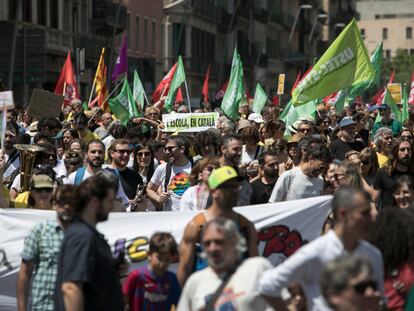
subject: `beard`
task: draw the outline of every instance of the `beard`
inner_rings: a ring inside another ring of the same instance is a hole
[[[398,159],[398,163],[402,165],[407,167],[409,166],[411,162],[411,158],[409,157],[406,157]]]
[[[70,213],[63,211],[59,212],[57,212],[57,216],[59,220],[63,223],[67,223],[71,222],[72,218],[73,220],[73,215],[70,214]]]
[[[267,169],[269,170],[264,170],[264,175],[267,177],[272,179],[277,177],[278,175],[278,171],[274,169]]]
[[[108,220],[109,213],[105,212],[102,207],[99,207],[96,213],[96,219],[99,223],[100,222]]]
[[[101,167],[103,163],[103,159],[99,158],[88,159],[87,157],[87,161],[89,165],[95,168],[99,168]]]

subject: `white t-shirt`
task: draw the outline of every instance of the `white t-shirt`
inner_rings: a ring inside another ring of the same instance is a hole
[[[214,310],[228,310],[249,311],[253,310],[257,311],[270,309],[258,291],[258,282],[265,271],[272,268],[271,263],[266,259],[262,257],[253,257],[245,260],[231,277],[215,304]],[[209,267],[191,275],[185,285],[176,311],[195,311],[204,310],[208,301],[222,282],[222,279]]]
[[[262,152],[262,149],[259,145],[256,149],[255,152],[251,153],[248,152],[246,148],[246,145],[243,145],[242,148],[241,161],[241,165],[245,165],[245,166],[249,165],[252,161],[256,160],[261,152]]]
[[[295,167],[292,169],[284,172],[278,179],[274,187],[271,195],[269,201],[271,203],[301,199],[313,197],[321,195],[323,191],[323,180],[321,176],[315,177],[309,177],[305,175],[299,167]]]
[[[119,185],[118,190],[116,196],[116,198],[120,199],[122,204],[125,208],[127,208],[129,204],[129,200],[125,193],[121,183],[121,181],[119,181]],[[75,180],[77,171],[75,171],[70,174],[67,178],[63,180],[64,184],[75,184]],[[92,176],[94,175],[86,169],[85,170],[82,180],[83,181],[87,179]]]
[[[168,189],[164,189],[165,180],[166,176],[166,171],[167,163],[162,164],[157,167],[152,177],[150,182],[157,187],[162,186],[162,191],[166,191],[170,194],[170,198],[164,204],[164,211],[180,211],[180,202],[182,197],[184,193],[190,186],[190,175],[192,166],[189,160],[186,165],[179,167],[180,166],[171,165],[171,173],[167,188]]]
[[[204,210],[206,207],[209,195],[209,191],[204,191],[202,186],[200,185],[196,185],[187,189],[184,193],[181,199],[180,207],[180,211],[197,211]]]
[[[291,256],[278,266],[264,273],[259,283],[258,289],[263,295],[274,297],[281,297],[281,293],[282,289],[292,283],[300,283],[307,299],[308,311],[324,311],[331,310],[327,305],[320,291],[320,278],[321,272],[327,263],[335,259],[348,254],[344,248],[343,244],[334,231],[332,230],[299,249]],[[361,240],[356,248],[352,253],[365,258],[371,263],[373,270],[373,277],[378,283],[380,293],[383,294],[383,283],[384,279],[382,255],[378,249],[366,241]]]
[[[20,155],[14,159],[14,160],[8,167],[5,171],[3,175],[3,179],[10,177],[10,176],[15,170],[20,169]],[[9,159],[9,155],[5,154],[4,155],[6,164]]]

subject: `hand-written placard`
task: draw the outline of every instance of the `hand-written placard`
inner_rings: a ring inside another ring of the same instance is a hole
[[[165,132],[197,132],[204,131],[210,128],[216,128],[219,114],[213,111],[212,113],[188,113],[166,114],[162,114],[162,120],[165,127],[163,130]]]
[[[4,105],[5,106],[9,109],[14,108],[14,102],[13,95],[13,91],[3,91],[5,92],[0,92],[0,109],[3,109]]]
[[[64,99],[64,96],[49,92],[44,90],[38,89],[34,89],[30,101],[28,111],[28,115],[37,119],[38,120],[45,117],[59,117]]]

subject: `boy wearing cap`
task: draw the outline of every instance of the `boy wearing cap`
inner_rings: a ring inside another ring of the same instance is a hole
[[[207,265],[206,261],[200,257],[201,249],[200,243],[201,231],[205,224],[209,221],[219,217],[231,219],[236,222],[240,232],[247,242],[247,257],[258,256],[257,243],[257,233],[252,222],[251,222],[243,216],[232,210],[236,206],[240,190],[240,178],[234,168],[227,166],[223,166],[213,171],[209,177],[208,182],[212,199],[212,203],[209,208],[194,217],[186,226],[181,244],[179,253],[180,257],[177,275],[179,281],[182,287],[191,273],[198,270],[204,269]]]
[[[355,140],[356,128],[356,122],[350,117],[344,117],[339,124],[339,130],[338,135],[339,139],[334,140],[331,144],[331,152],[334,158],[343,161],[345,158],[345,154],[349,151],[354,150],[359,152],[364,148],[364,144],[360,141]]]

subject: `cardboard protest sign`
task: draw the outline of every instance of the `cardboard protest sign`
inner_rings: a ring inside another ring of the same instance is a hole
[[[401,103],[402,97],[402,87],[401,83],[389,83],[387,86],[388,89],[395,103],[397,104]]]
[[[38,120],[45,117],[59,117],[64,99],[64,96],[49,92],[44,90],[38,89],[33,89],[32,97],[31,97],[28,110],[28,115]]]
[[[219,115],[219,113],[214,112],[210,113],[187,113],[165,114],[162,115],[162,121],[165,127],[163,130],[165,132],[197,132],[204,131],[210,128],[216,128]]]
[[[7,109],[15,108],[14,107],[14,102],[13,95],[13,91],[3,91],[5,92],[0,92],[0,109],[3,109],[6,105]]]

